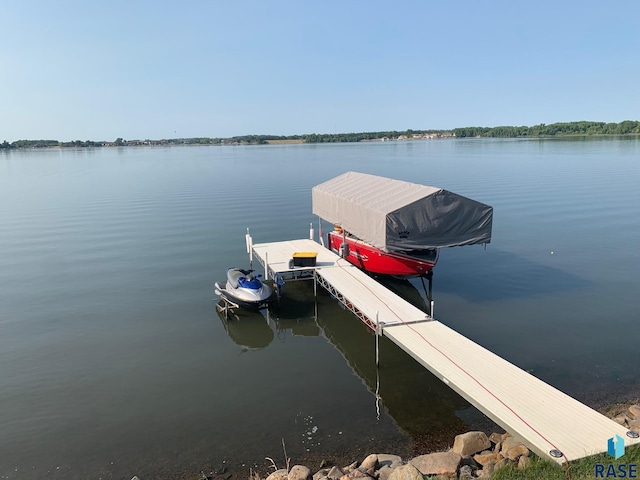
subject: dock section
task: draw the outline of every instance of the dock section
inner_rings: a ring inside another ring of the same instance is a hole
[[[363,272],[313,240],[293,240],[252,245],[252,251],[263,266],[267,277],[274,278],[278,273],[285,278],[300,279],[314,279],[377,333],[385,335],[469,402],[507,431],[521,438],[526,445],[540,456],[562,463],[607,451],[609,439],[618,435],[623,438],[626,446],[640,443],[638,435],[498,356],[429,316],[380,284]],[[290,262],[293,252],[313,251],[318,253],[316,267],[291,267]]]

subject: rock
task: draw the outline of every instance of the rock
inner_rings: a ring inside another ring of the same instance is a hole
[[[522,445],[522,441],[516,437],[511,436],[505,439],[504,439],[502,443],[500,452],[503,457],[506,457],[506,452],[510,449],[516,446],[521,445]]]
[[[626,414],[623,414],[616,416],[613,420],[617,422],[619,424],[626,427],[627,426],[628,426],[629,419]]]
[[[461,455],[452,451],[445,452],[433,453],[416,457],[410,460],[409,463],[413,465],[424,475],[445,475],[451,477],[453,477],[456,473],[461,460]]]
[[[502,442],[504,434],[496,433],[498,432],[494,432],[490,434],[489,439],[492,443],[496,444]]]
[[[460,455],[471,455],[491,447],[491,444],[488,438],[484,432],[476,431],[469,432],[456,436],[453,444],[452,451]]]
[[[494,465],[503,458],[499,453],[489,453],[487,454],[477,454],[473,457],[476,463],[480,464],[484,468],[489,463],[493,463]]]
[[[515,462],[522,456],[528,457],[530,454],[529,448],[521,444],[507,450],[504,456],[509,459]]]
[[[383,465],[377,472],[377,476],[378,480],[388,480],[391,474],[397,467],[393,468],[389,465]]]
[[[300,465],[294,465],[290,470],[287,476],[287,480],[311,480],[312,478],[311,470],[308,467]]]
[[[397,455],[383,454],[379,454],[377,455],[379,467],[388,466],[392,468],[395,468],[404,464],[401,457]]]
[[[496,463],[494,467],[494,471],[509,466],[513,465],[513,462],[510,460],[506,458],[502,458],[501,460]]]
[[[342,470],[345,474],[348,473],[352,472],[353,470],[357,468],[358,465],[357,462],[353,462],[353,463],[349,465],[342,468]]]
[[[636,432],[640,433],[640,416],[639,418],[631,420],[628,423],[628,429]]]
[[[495,469],[495,463],[490,461],[485,466],[484,464],[483,469],[477,472],[477,476],[480,477],[485,477],[487,478],[491,476]]]
[[[363,477],[372,478],[372,475],[368,474],[368,472],[363,469],[357,468],[339,478],[339,480],[350,480],[355,478],[359,478]]]
[[[531,460],[532,459],[528,456],[524,456],[524,455],[519,458],[518,465],[517,465],[519,469],[521,469],[525,468],[530,464]]]
[[[323,459],[320,464],[320,469],[327,468],[333,466],[333,462],[329,460],[325,459]]]
[[[268,476],[265,480],[287,480],[287,470],[285,469],[281,469],[275,471]]]
[[[387,480],[423,480],[424,477],[419,469],[415,466],[411,464],[405,464],[397,467],[393,470]]]
[[[133,476],[131,480],[140,480],[138,476]]]
[[[474,460],[472,457],[467,455],[462,457],[460,462],[459,467],[466,466],[470,466],[473,471],[477,470],[478,469],[478,465]]]
[[[628,409],[628,413],[631,418],[632,419],[636,419],[640,418],[640,404],[634,404],[636,405],[631,405]]]
[[[459,480],[471,480],[474,478],[473,475],[473,470],[471,466],[469,465],[464,465],[460,467],[460,469],[458,477]]]
[[[339,468],[335,466],[328,471],[328,472],[326,476],[330,479],[333,480],[337,480],[341,478],[345,473]]]
[[[494,448],[493,451],[495,453],[499,453],[501,449],[502,445],[502,442],[497,442],[499,443],[496,443]]]
[[[312,476],[313,480],[319,480],[323,478],[323,477],[327,477],[328,472],[329,474],[329,469],[327,468],[322,468]]]
[[[367,471],[370,470],[374,470],[378,468],[378,456],[375,454],[370,454],[363,460],[359,467],[359,468],[363,469]]]

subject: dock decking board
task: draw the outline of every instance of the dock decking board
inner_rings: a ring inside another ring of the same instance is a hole
[[[291,240],[287,241],[253,245],[253,250],[259,261],[264,265],[267,252],[270,275],[278,273],[312,272],[320,283],[339,293],[340,300],[351,304],[355,313],[361,312],[365,317],[358,316],[372,328],[376,328],[376,317],[382,326],[382,334],[390,339],[464,398],[507,431],[522,438],[527,446],[539,455],[560,463],[607,451],[607,440],[616,435],[623,437],[626,445],[639,444],[640,439],[626,437],[627,429],[479,345],[429,316],[380,284],[363,272],[313,240]],[[300,251],[318,251],[317,267],[288,268],[292,253]],[[561,451],[564,457],[555,458],[549,454],[554,449]]]

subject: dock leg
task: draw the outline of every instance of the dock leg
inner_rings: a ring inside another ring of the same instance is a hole
[[[420,277],[422,284],[427,300],[428,314],[433,318],[434,303],[432,293],[432,286],[433,272],[431,269],[427,274]],[[426,287],[424,281],[425,276],[428,281],[428,290]]]

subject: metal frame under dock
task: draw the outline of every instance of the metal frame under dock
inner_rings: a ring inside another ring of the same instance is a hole
[[[247,236],[247,248],[265,268],[265,277],[270,278],[280,275],[285,279],[314,279],[314,290],[319,283],[379,335],[385,335],[484,414],[513,435],[520,437],[525,444],[538,455],[563,463],[606,451],[609,439],[618,435],[623,437],[627,446],[640,443],[638,435],[498,356],[429,316],[383,286],[359,269],[313,240],[308,239],[256,244]],[[291,267],[290,262],[293,252],[313,251],[318,253],[316,267]]]

